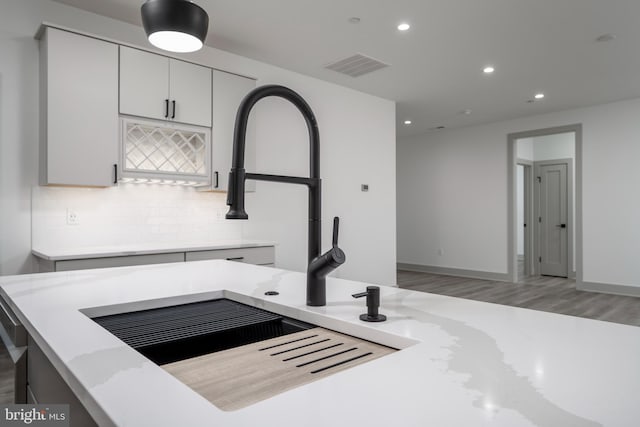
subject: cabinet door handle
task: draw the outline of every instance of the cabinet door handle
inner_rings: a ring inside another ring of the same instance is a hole
[[[219,175],[218,171],[215,171],[214,174],[214,188],[218,188],[219,186]]]
[[[176,113],[176,102],[174,99],[172,102],[172,114],[171,118],[174,119],[175,119]]]
[[[233,261],[240,261],[244,260],[244,257],[240,256],[242,257],[232,257],[226,258],[226,260]]]
[[[165,99],[165,113],[164,117],[167,118],[169,117],[169,99]]]
[[[113,165],[114,173],[114,179],[113,184],[117,184],[118,182],[118,171],[117,164],[115,164]]]

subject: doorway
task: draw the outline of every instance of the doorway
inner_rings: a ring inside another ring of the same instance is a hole
[[[508,274],[515,283],[531,276],[575,277],[579,283],[582,277],[581,190],[581,124],[508,134],[508,191]]]

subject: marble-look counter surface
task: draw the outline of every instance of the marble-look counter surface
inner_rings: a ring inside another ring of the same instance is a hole
[[[122,245],[102,246],[92,246],[68,248],[32,248],[32,254],[38,257],[50,261],[74,260],[96,258],[167,253],[186,252],[229,249],[274,246],[274,242],[259,241],[251,240],[224,240],[226,241],[204,242],[155,243],[146,243]]]
[[[336,279],[327,280],[327,306],[310,308],[305,305],[305,275],[289,271],[224,261],[196,262],[0,277],[1,294],[98,424],[106,426],[244,426],[265,425],[319,427],[332,426],[526,426],[636,426],[640,417],[640,328],[387,287],[381,288],[381,312],[389,317],[385,323],[370,324],[359,321],[357,316],[365,311],[364,301],[352,299],[351,294],[365,289],[365,283]],[[224,297],[352,335],[402,349],[397,352],[281,394],[237,411],[223,412],[92,321],[85,313],[99,315],[203,300]],[[270,289],[280,292],[278,296],[264,296]]]

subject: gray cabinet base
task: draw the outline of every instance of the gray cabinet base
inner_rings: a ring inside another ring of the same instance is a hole
[[[30,336],[28,342],[27,360],[28,366],[27,372],[28,394],[28,399],[39,404],[70,404],[70,427],[96,427],[98,426],[75,395],[42,351],[33,340]]]

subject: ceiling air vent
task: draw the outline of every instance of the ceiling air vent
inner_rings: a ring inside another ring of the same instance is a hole
[[[390,65],[361,54],[356,54],[347,58],[339,60],[325,66],[325,68],[353,77],[358,77],[363,75],[389,66]]]

